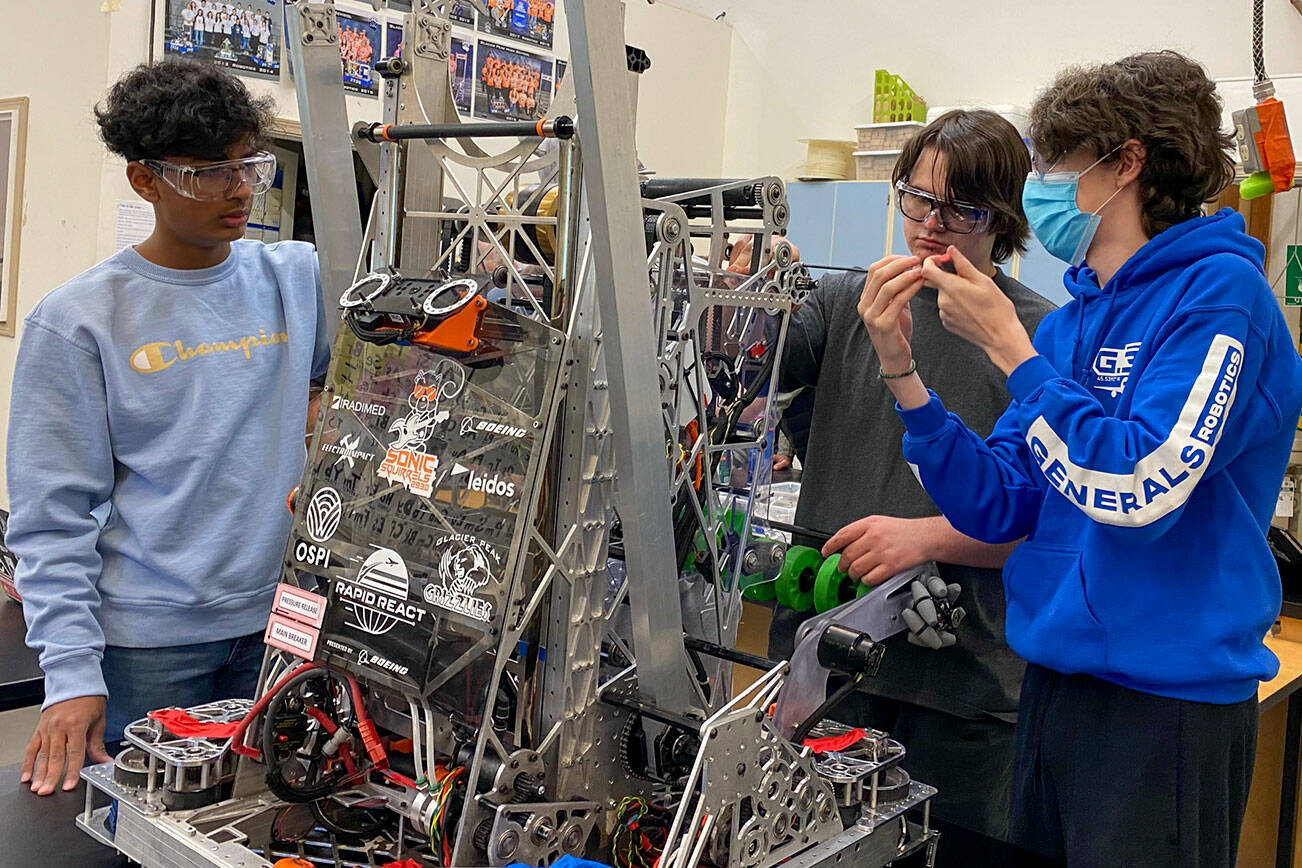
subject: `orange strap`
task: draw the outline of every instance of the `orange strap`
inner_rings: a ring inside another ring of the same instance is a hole
[[[539,119],[536,129],[539,137],[545,137],[544,129],[545,119]]]

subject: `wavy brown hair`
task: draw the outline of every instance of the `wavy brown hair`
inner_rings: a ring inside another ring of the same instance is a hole
[[[987,110],[954,110],[937,117],[904,146],[893,170],[892,183],[908,179],[923,151],[930,146],[944,156],[946,169],[946,189],[935,192],[945,199],[974,205],[991,210],[989,230],[995,237],[991,258],[998,263],[1007,260],[1014,252],[1025,253],[1029,226],[1022,208],[1022,189],[1031,165],[1027,149],[1015,127],[1002,116]]]
[[[1030,140],[1046,167],[1075,152],[1085,152],[1096,158],[1104,157],[1132,138],[1144,144],[1146,156],[1139,178],[1145,232],[1151,237],[1180,222],[1199,215],[1202,204],[1215,198],[1234,178],[1233,134],[1222,128],[1222,103],[1212,82],[1198,63],[1172,50],[1135,54],[1113,63],[1069,68],[1036,97],[1030,113]]]

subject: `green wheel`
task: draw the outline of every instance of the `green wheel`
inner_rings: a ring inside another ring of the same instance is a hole
[[[822,558],[818,550],[805,546],[796,546],[788,549],[781,572],[775,583],[776,598],[782,605],[799,612],[809,611],[814,606],[814,591],[817,574]]]
[[[856,598],[862,597],[868,594],[874,589],[873,586],[865,584],[861,580],[857,584],[857,588],[855,594]]]
[[[817,612],[822,613],[830,610],[854,598],[856,582],[847,575],[839,570],[840,554],[834,554],[826,559],[817,574],[814,589],[814,604]]]
[[[759,581],[743,588],[742,595],[746,600],[757,602],[766,602],[774,600],[776,596],[775,581]]]

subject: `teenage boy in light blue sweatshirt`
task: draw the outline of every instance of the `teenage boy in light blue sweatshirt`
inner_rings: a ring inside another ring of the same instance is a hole
[[[1263,272],[1263,250],[1232,209],[1201,217],[1199,208],[1232,181],[1231,138],[1221,130],[1221,102],[1200,66],[1174,52],[1157,52],[1062,74],[1033,104],[1030,132],[1036,156],[1022,195],[1027,218],[1048,250],[1071,265],[1064,280],[1074,300],[1043,320],[1032,342],[1002,294],[952,247],[939,258],[895,258],[874,264],[859,307],[906,426],[903,451],[928,493],[957,530],[990,543],[1026,538],[1004,566],[1008,643],[1028,661],[1019,711],[1011,827],[1016,842],[1073,866],[1233,866],[1253,768],[1258,717],[1256,687],[1276,674],[1279,662],[1262,642],[1282,602],[1279,578],[1265,539],[1302,406],[1302,362]],[[1006,375],[1013,402],[983,442],[913,374],[907,301],[925,281],[939,286],[940,318],[947,328],[979,346]]]
[[[291,520],[283,500],[302,475],[310,382],[325,373],[329,357],[316,254],[308,243],[242,241],[253,198],[271,187],[275,158],[259,150],[270,109],[230,75],[192,61],[170,60],[137,68],[116,83],[95,116],[108,149],[124,158],[131,187],[156,211],[151,237],[105,260],[47,295],[27,317],[15,371],[7,446],[8,489],[12,512],[7,541],[20,560],[15,579],[23,598],[29,645],[38,650],[45,675],[46,702],[22,765],[22,780],[40,795],[74,787],[84,760],[106,761],[105,741],[121,740],[125,725],[156,708],[253,694],[262,655],[261,637]]]

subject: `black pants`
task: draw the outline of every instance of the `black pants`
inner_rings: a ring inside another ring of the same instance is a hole
[[[993,718],[966,719],[912,704],[857,693],[828,715],[839,721],[883,729],[906,746],[904,766],[912,778],[937,787],[939,792],[932,800],[932,824],[942,833],[935,868],[975,867],[1002,868],[1026,864],[1013,847],[1006,843],[1016,726]]]
[[[1013,841],[1074,868],[1167,868],[1213,868],[1234,866],[1255,756],[1258,716],[1256,697],[1228,706],[1179,700],[1138,692],[1088,676],[1066,675],[1029,664],[1021,694],[1010,824]]]

